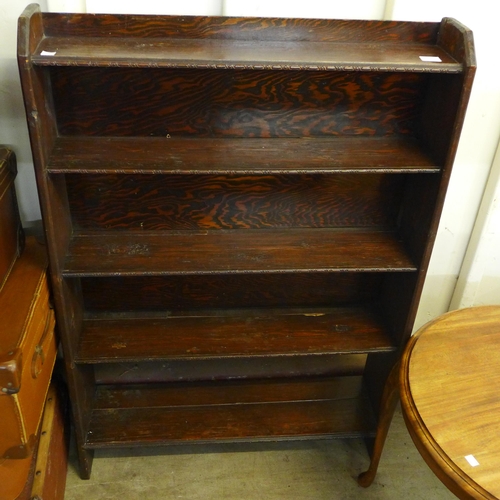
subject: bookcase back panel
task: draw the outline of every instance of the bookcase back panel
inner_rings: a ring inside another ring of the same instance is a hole
[[[140,39],[178,39],[176,43],[191,39],[240,40],[253,41],[258,49],[258,42],[267,41],[286,41],[319,42],[323,41],[343,43],[352,41],[373,43],[386,42],[388,46],[409,43],[429,44],[436,40],[440,25],[436,23],[395,22],[372,20],[344,20],[276,18],[248,18],[201,16],[153,16],[110,14],[101,15],[52,13],[43,12],[44,32],[49,36],[70,36],[83,37],[87,40],[99,37],[134,37]]]
[[[57,67],[50,69],[56,114],[60,135],[140,136],[257,137],[289,137],[318,136],[416,134],[424,95],[429,75],[414,73],[298,71],[294,70],[273,71],[255,70],[160,69]]]
[[[146,230],[249,229],[304,227],[394,227],[406,178],[405,174],[384,175],[380,174],[352,175],[348,174],[324,175],[263,175],[259,176],[239,175],[187,175],[95,175],[73,174],[66,176],[68,195],[75,230]]]
[[[188,276],[171,276],[88,278],[82,278],[81,283],[85,306],[88,311],[142,311],[159,310],[165,312],[169,310],[245,308],[252,307],[328,307],[373,300],[386,277],[379,273],[298,273],[296,274],[275,274]]]
[[[341,354],[309,357],[287,356],[271,359],[263,357],[251,358],[204,359],[196,360],[172,360],[156,362],[114,363],[101,363],[95,366],[96,383],[103,384],[156,383],[178,381],[241,379],[268,378],[313,375],[326,376],[338,375],[349,376],[362,374],[366,359],[366,354]]]

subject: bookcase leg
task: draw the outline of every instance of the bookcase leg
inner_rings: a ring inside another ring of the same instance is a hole
[[[371,485],[376,475],[381,455],[396,406],[399,394],[399,372],[400,364],[398,360],[393,367],[386,382],[382,397],[380,414],[377,429],[370,465],[367,471],[361,473],[358,477],[358,484],[363,487],[367,487]]]
[[[78,455],[80,471],[80,475],[81,479],[90,479],[91,472],[93,459],[94,455],[94,450],[88,450],[81,448],[83,447],[78,447]]]

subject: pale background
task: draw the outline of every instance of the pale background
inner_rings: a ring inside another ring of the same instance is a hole
[[[476,305],[500,303],[500,153],[496,154],[500,135],[500,65],[498,61],[498,26],[495,3],[490,0],[348,0],[180,0],[39,0],[42,10],[57,12],[88,12],[143,13],[248,16],[267,16],[405,20],[412,21],[440,21],[442,17],[454,17],[474,31],[478,68],[465,123],[415,327],[451,309]],[[16,41],[17,19],[27,4],[27,0],[0,0],[0,143],[11,146],[18,158],[18,177],[16,182],[23,222],[27,224],[40,218],[40,214],[16,60]]]

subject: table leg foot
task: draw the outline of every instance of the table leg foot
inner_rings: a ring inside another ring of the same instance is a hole
[[[370,469],[360,474],[359,475],[357,481],[359,485],[365,488],[369,487],[372,483],[376,474],[376,469],[373,471]]]

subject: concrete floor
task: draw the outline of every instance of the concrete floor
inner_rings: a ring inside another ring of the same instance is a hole
[[[117,451],[97,451],[94,461],[91,480],[82,481],[76,471],[77,463],[73,452],[68,474],[65,500],[111,499],[128,500],[184,499],[195,500],[298,500],[403,499],[442,500],[455,498],[430,471],[414,447],[398,408],[394,418],[376,479],[371,487],[364,489],[358,486],[354,478],[368,466],[368,457],[362,440],[335,440],[236,445],[194,446],[179,446],[167,448],[130,448]]]

